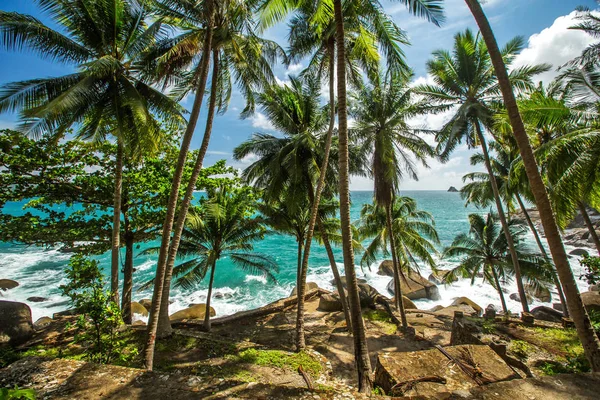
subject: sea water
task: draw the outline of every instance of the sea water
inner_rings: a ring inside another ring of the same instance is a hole
[[[274,234],[255,244],[255,251],[269,255],[277,261],[280,271],[277,275],[277,283],[269,282],[261,276],[249,275],[235,266],[228,258],[222,258],[217,264],[211,305],[215,308],[218,317],[259,307],[289,295],[295,285],[297,262],[297,243],[293,237]],[[34,320],[69,308],[68,299],[61,296],[59,286],[65,283],[64,269],[71,255],[54,248],[29,247],[0,242],[0,278],[15,279],[20,285],[16,288],[0,293],[0,299],[26,302],[31,307]],[[429,212],[433,215],[441,243],[439,249],[449,246],[456,235],[468,231],[469,225],[467,218],[470,213],[485,213],[489,211],[465,205],[459,194],[442,191],[403,191],[401,195],[415,198],[419,208]],[[499,307],[500,302],[496,290],[478,278],[472,285],[470,279],[462,279],[448,286],[438,285],[441,300],[416,300],[416,305],[422,309],[428,309],[436,305],[448,306],[457,297],[466,296],[484,308],[491,303]],[[157,256],[140,255],[145,248],[159,245],[158,241],[149,243],[142,243],[135,248],[134,299],[151,298],[151,289],[138,291],[139,286],[154,276]],[[322,289],[334,290],[331,281],[333,277],[325,250],[313,242],[309,262],[308,281],[317,283]],[[207,282],[203,282],[190,291],[177,288],[172,289],[170,311],[172,313],[187,307],[192,303],[206,302]],[[389,295],[386,288],[391,278],[376,274],[381,259],[373,265],[362,268],[356,265],[357,277],[365,279],[382,294]],[[372,192],[356,191],[351,194],[352,201],[351,216],[353,221],[359,219],[361,206],[372,201]],[[520,311],[520,303],[509,299],[508,294],[517,292],[516,283],[512,281],[505,284],[506,298],[509,309],[516,312]],[[587,284],[578,279],[582,269],[575,256],[570,261],[581,290],[587,290]],[[110,252],[97,257],[107,277],[110,269]],[[22,203],[6,204],[3,212],[17,214],[23,212]],[[443,260],[435,256],[440,269],[449,269],[456,266],[456,260]],[[340,271],[343,275],[341,248],[334,248]],[[48,300],[38,303],[26,301],[31,296],[43,297]],[[426,279],[431,272],[429,268],[421,265],[421,273]],[[551,288],[554,302],[559,302],[555,290]],[[360,264],[361,253],[356,253],[356,264]],[[528,239],[533,250],[535,246],[531,235]],[[543,304],[536,301],[531,307]],[[120,257],[124,260],[124,249]],[[567,246],[567,251],[573,249]]]

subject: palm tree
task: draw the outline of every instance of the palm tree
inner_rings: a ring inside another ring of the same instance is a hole
[[[453,52],[441,50],[434,52],[434,58],[427,63],[428,71],[434,77],[435,85],[421,85],[416,91],[445,110],[453,108],[456,110],[449,122],[444,125],[437,135],[441,157],[445,160],[461,141],[465,140],[469,147],[481,146],[487,171],[491,182],[497,209],[508,243],[516,274],[516,280],[524,312],[529,312],[521,277],[517,254],[512,242],[497,183],[494,176],[483,131],[484,127],[490,127],[494,113],[492,105],[499,97],[498,81],[491,64],[485,41],[467,29],[464,33],[456,34]],[[533,89],[531,77],[550,68],[546,65],[518,67],[512,70],[509,79],[518,89]],[[508,42],[501,52],[501,57],[510,63],[525,45],[521,38],[515,38]]]
[[[223,113],[227,110],[234,79],[249,104],[243,114],[251,112],[254,107],[253,91],[274,80],[271,68],[278,56],[284,56],[283,50],[274,42],[263,39],[255,35],[251,28],[252,24],[253,2],[229,1],[217,4],[214,16],[214,36],[211,42],[212,66],[211,91],[204,135],[183,200],[180,205],[166,262],[166,270],[161,299],[168,299],[170,292],[171,278],[181,236],[185,224],[187,211],[191,203],[196,185],[210,141],[215,112]],[[180,3],[165,2],[160,4],[159,12],[181,31],[180,35],[165,40],[158,44],[148,58],[157,62],[149,65],[162,72],[164,84],[173,83],[180,99],[193,89],[197,80],[195,63],[207,33],[203,9],[191,7],[186,2]],[[172,333],[168,313],[168,301],[161,301],[157,331],[157,337],[166,337]]]
[[[574,322],[586,356],[593,371],[600,371],[600,343],[590,323],[589,317],[583,305],[567,256],[554,215],[551,204],[526,132],[513,91],[513,86],[511,82],[501,53],[498,48],[494,34],[481,6],[477,0],[465,0],[470,9],[486,43],[497,78],[513,131],[529,181],[531,190],[534,196],[551,253],[566,297],[570,315]]]
[[[600,18],[591,11],[590,7],[577,7],[579,13],[576,17],[580,22],[569,29],[579,30],[587,33],[591,36],[596,39],[600,37]],[[566,64],[570,66],[598,65],[600,62],[600,45],[598,42],[591,44],[582,52],[582,54]],[[600,4],[599,0],[595,1]]]
[[[367,84],[351,95],[352,106],[349,113],[357,120],[352,134],[358,138],[364,154],[369,154],[371,159],[368,174],[374,179],[374,199],[376,206],[381,208],[387,216],[385,222],[393,263],[396,307],[400,313],[404,329],[408,327],[402,301],[400,260],[396,250],[403,248],[396,241],[392,225],[394,200],[402,179],[407,175],[413,179],[418,180],[415,160],[427,167],[426,156],[435,156],[435,151],[424,139],[420,138],[418,132],[409,126],[408,120],[423,113],[427,106],[422,102],[414,102],[408,85],[410,78],[402,75],[388,74],[384,77],[379,75],[372,84]]]
[[[264,238],[266,231],[264,227],[262,218],[249,216],[254,210],[253,201],[249,195],[248,188],[231,188],[221,187],[210,193],[208,199],[203,202],[199,209],[189,214],[182,236],[178,257],[183,258],[193,257],[174,268],[173,274],[177,277],[175,285],[187,289],[194,289],[205,277],[210,270],[209,282],[204,323],[204,329],[210,332],[210,304],[216,267],[219,260],[227,257],[237,266],[250,273],[262,275],[272,282],[277,282],[274,273],[278,273],[278,267],[274,259],[265,255],[253,252],[253,243]]]
[[[502,308],[505,314],[509,313],[500,281],[506,281],[510,273],[514,272],[514,268],[502,226],[498,224],[497,217],[490,213],[486,218],[479,214],[469,214],[470,231],[468,235],[463,233],[457,235],[450,247],[444,250],[443,257],[448,258],[461,257],[460,263],[447,274],[444,279],[449,283],[455,280],[458,276],[471,279],[471,285],[482,273],[484,282],[488,282],[498,293],[501,301]],[[530,253],[522,241],[525,229],[514,219],[510,224],[510,231],[517,250],[520,264],[525,272],[524,277],[536,286],[544,286],[548,273],[546,258],[538,254]]]
[[[35,136],[50,134],[60,138],[69,127],[76,127],[76,136],[97,141],[105,140],[107,136],[113,135],[117,142],[111,259],[111,290],[113,299],[118,303],[118,287],[122,174],[125,153],[129,157],[138,156],[149,150],[155,150],[160,144],[161,131],[155,115],[167,121],[177,119],[181,109],[175,102],[140,79],[138,74],[140,57],[161,34],[161,20],[147,26],[148,10],[135,0],[108,0],[69,2],[50,0],[39,3],[65,34],[50,28],[34,17],[13,12],[0,11],[1,45],[10,50],[26,47],[42,56],[73,66],[76,72],[59,77],[34,79],[6,84],[0,92],[0,112],[19,110],[23,121],[22,130]]]
[[[539,233],[532,220],[522,198],[522,192],[526,193],[526,198],[530,197],[528,188],[522,183],[510,176],[514,164],[518,163],[518,157],[514,145],[503,145],[498,142],[492,142],[489,147],[495,151],[496,156],[491,156],[490,160],[502,199],[510,210],[515,199],[532,233],[541,254],[551,263],[551,260],[541,240]],[[461,188],[461,197],[466,200],[466,205],[473,203],[478,207],[483,208],[489,207],[495,201],[489,173],[472,172],[463,176],[463,181],[471,181]],[[565,298],[558,277],[554,271],[553,277],[565,316],[569,316]],[[471,156],[471,164],[475,165],[483,163],[483,155],[479,153]],[[511,142],[510,138],[506,139]]]

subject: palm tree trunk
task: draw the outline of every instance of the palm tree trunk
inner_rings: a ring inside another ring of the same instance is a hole
[[[302,253],[304,242],[303,237],[298,237],[297,241],[298,245],[297,250],[297,273],[296,292],[296,296],[298,296],[298,287],[300,283],[300,278],[302,274]]]
[[[184,198],[179,208],[179,212],[169,250],[162,297],[165,301],[161,303],[157,333],[158,338],[168,337],[172,334],[172,330],[169,318],[168,311],[171,282],[173,269],[185,223],[198,178],[203,166],[203,161],[209,145],[216,108],[219,70],[219,53],[217,49],[213,49],[213,68],[211,82],[211,91],[208,112],[203,140],[189,181],[186,190]]]
[[[400,314],[403,328],[406,332],[408,325],[405,311],[403,303],[403,297],[400,278],[400,268],[397,253],[395,238],[393,233],[392,214],[392,204],[385,204],[386,212],[386,222],[389,239],[393,265],[394,275],[395,303],[396,308]]]
[[[496,286],[496,288],[500,297],[501,303],[502,308],[505,315],[508,315],[508,310],[500,282],[496,271],[494,267],[493,266],[491,267]]]
[[[502,56],[491,28],[478,0],[465,0],[471,11],[480,29],[487,46],[499,83],[515,138],[518,145],[523,162],[540,216],[548,244],[566,297],[570,315],[575,325],[586,356],[593,372],[600,372],[600,342],[590,323],[589,317],[582,302],[576,282],[569,264],[567,256],[553,212],[550,201],[523,123]]]
[[[478,137],[481,145],[493,192],[499,216],[508,245],[515,273],[515,278],[517,285],[522,308],[524,312],[529,312],[529,307],[526,294],[524,288],[522,279],[520,266],[513,239],[504,212],[497,184],[495,176],[492,168],[486,143],[479,121],[475,121],[475,125]]]
[[[342,238],[344,266],[352,319],[352,324],[354,344],[355,362],[358,378],[358,386],[359,392],[370,393],[372,388],[371,369],[364,322],[362,316],[355,269],[351,227],[350,210],[349,177],[349,162],[348,139],[346,81],[345,60],[344,25],[341,0],[334,0],[334,11],[336,27],[337,62],[338,119],[339,149],[339,180],[340,214]]]
[[[593,224],[587,212],[585,204],[580,201],[578,205],[586,226],[595,245],[600,255],[600,240]]]
[[[342,305],[347,327],[348,330],[351,331],[352,327],[351,315],[349,310],[348,303],[345,291],[337,265],[334,254],[329,241],[327,233],[324,228],[321,220],[320,219],[317,221],[321,236],[322,240],[328,256],[330,264],[334,277],[336,286]]]
[[[209,332],[211,329],[211,322],[210,317],[211,319],[210,311],[212,292],[214,280],[215,271],[216,267],[216,259],[212,262],[209,284],[206,303],[204,322],[203,327],[204,331]]]
[[[124,273],[122,295],[122,304],[121,306],[123,319],[126,324],[132,324],[132,318],[131,305],[132,297],[133,275],[133,255],[134,237],[130,229],[128,220],[126,216],[124,221],[125,235],[125,247],[126,251],[125,254]]]
[[[297,286],[298,298],[296,328],[296,350],[300,351],[305,348],[304,321],[304,298],[306,286],[306,278],[311,244],[317,219],[322,191],[324,187],[333,135],[335,120],[335,108],[334,104],[335,100],[334,90],[332,86],[334,79],[333,61],[334,57],[334,44],[332,41],[328,47],[328,51],[330,62],[330,73],[329,77],[330,87],[330,120],[326,140],[324,154],[316,189],[313,195],[312,186],[309,190],[311,199],[311,215],[307,231],[301,270],[301,275]]]
[[[111,245],[111,296],[113,301],[118,305],[119,303],[119,296],[118,292],[119,288],[119,273],[120,267],[119,262],[120,240],[120,223],[121,213],[122,193],[123,167],[123,143],[121,138],[117,138],[117,147],[115,171],[115,180],[114,195],[112,236]]]
[[[167,264],[167,256],[171,234],[175,218],[175,213],[179,195],[179,191],[188,152],[199,115],[207,81],[213,33],[214,5],[213,0],[206,0],[206,6],[209,17],[203,46],[203,50],[199,66],[199,77],[192,109],[186,130],[183,137],[173,180],[169,199],[166,209],[166,215],[163,227],[161,244],[157,266],[151,308],[148,322],[147,339],[145,350],[145,362],[147,370],[152,370],[153,364],[155,342],[162,297],[162,293]]]
[[[534,236],[536,242],[544,258],[550,261],[550,258],[547,252],[542,243],[540,238],[539,233],[534,225],[528,212],[519,194],[517,192],[516,197],[520,207],[524,215],[528,225]],[[562,307],[564,316],[567,317],[569,316],[566,301],[560,282],[554,268],[552,272],[554,282],[557,290]]]

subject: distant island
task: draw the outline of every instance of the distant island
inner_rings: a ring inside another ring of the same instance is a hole
[[[459,190],[458,190],[453,186],[451,186],[448,190],[448,192],[459,192]]]

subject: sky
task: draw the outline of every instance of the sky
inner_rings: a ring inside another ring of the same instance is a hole
[[[568,29],[574,22],[574,8],[581,5],[593,8],[597,7],[595,0],[485,0],[484,8],[500,45],[517,35],[527,39],[527,46],[515,61],[515,65],[546,63],[558,67],[579,54],[593,39],[584,33]],[[434,50],[451,48],[454,34],[469,28],[476,30],[476,26],[464,0],[444,0],[446,22],[439,28],[409,14],[402,2],[382,0],[383,8],[407,34],[412,44],[404,48],[408,65],[414,70],[416,82],[428,82],[426,63]],[[228,112],[216,118],[205,165],[209,165],[221,159],[226,159],[229,164],[242,169],[252,161],[252,156],[240,161],[232,160],[232,150],[256,132],[276,133],[260,110],[250,118],[240,119],[239,114],[245,105],[240,93],[235,90]],[[479,169],[470,165],[469,158],[474,151],[463,146],[458,148],[446,164],[430,159],[428,168],[419,166],[419,181],[402,181],[402,190],[447,190],[450,186],[463,187],[462,176],[467,173]],[[18,52],[8,52],[0,47],[0,85],[19,80],[62,75],[71,71],[73,67],[43,59],[25,50]],[[30,14],[49,24],[48,18],[40,12],[35,2],[31,0],[1,0],[0,5],[1,10]],[[264,32],[263,36],[287,47],[287,25],[283,23]],[[412,122],[415,127],[439,128],[449,116],[442,114],[420,118]],[[274,71],[279,81],[284,82],[292,75],[299,73],[305,66],[300,63],[286,67],[278,64]],[[367,178],[352,177],[351,190],[371,190],[374,184]],[[16,125],[17,115],[5,113],[0,115],[0,129],[12,128]],[[198,148],[202,139],[204,113],[202,113],[191,147]],[[539,76],[539,80],[548,83],[557,74],[554,69]],[[191,98],[183,100],[183,105],[189,109],[191,105]]]

